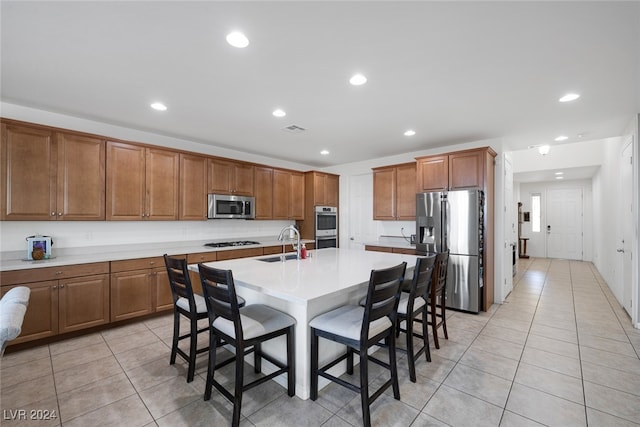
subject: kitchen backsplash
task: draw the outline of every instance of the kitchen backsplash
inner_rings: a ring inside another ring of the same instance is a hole
[[[37,234],[51,236],[54,242],[53,248],[66,248],[141,243],[184,241],[208,239],[215,240],[219,239],[270,236],[276,238],[284,226],[294,223],[293,221],[223,220],[211,220],[207,221],[110,221],[106,222],[80,221],[0,221],[0,252],[23,250],[26,248],[26,237]]]

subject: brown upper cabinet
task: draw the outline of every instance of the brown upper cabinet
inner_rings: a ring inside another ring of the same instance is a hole
[[[31,126],[9,122],[2,122],[2,141],[0,149],[3,170],[1,175],[2,183],[1,219],[6,220],[105,220],[104,192],[105,188],[105,141],[80,134],[56,132],[45,127]]]
[[[304,220],[304,203],[305,197],[304,174],[300,172],[278,169],[273,169],[273,219]]]
[[[209,159],[209,193],[253,196],[254,186],[254,166],[246,163],[215,159]]]
[[[305,173],[305,186],[306,191],[311,193],[306,195],[307,199],[312,198],[312,206],[329,206],[338,207],[339,199],[339,176],[337,175],[314,171]]]
[[[273,219],[273,178],[274,170],[270,167],[256,166],[254,171],[255,175],[255,184],[254,188],[255,204],[255,219],[260,220]]]
[[[383,167],[373,169],[373,196],[374,210],[373,215],[375,220],[415,220],[415,202],[416,162]]]
[[[179,220],[207,220],[207,158],[201,156],[186,154],[180,154],[179,205]]]
[[[453,190],[458,189],[477,188],[482,189],[485,185],[485,178],[488,158],[491,157],[491,163],[496,154],[490,147],[461,151],[445,154],[417,158],[417,191],[433,191],[447,189]]]
[[[107,220],[178,220],[179,157],[178,152],[131,144],[108,141],[107,146]]]

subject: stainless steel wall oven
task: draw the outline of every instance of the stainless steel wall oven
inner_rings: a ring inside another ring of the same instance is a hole
[[[338,226],[337,207],[321,206],[315,206],[315,232],[316,248],[319,249],[330,247],[338,247],[337,237],[338,239]]]

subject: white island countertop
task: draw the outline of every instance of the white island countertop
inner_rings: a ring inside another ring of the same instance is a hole
[[[345,304],[357,304],[366,293],[371,270],[391,267],[407,261],[407,273],[405,277],[411,277],[418,256],[404,254],[331,248],[310,251],[311,257],[306,259],[269,262],[259,261],[273,256],[265,256],[204,263],[215,268],[232,270],[237,293],[245,299],[248,304],[265,304],[288,314],[296,319],[295,335],[296,369],[296,395],[302,399],[308,399],[310,394],[310,352],[309,321],[318,315]],[[284,362],[286,352],[284,337],[263,344],[264,351]],[[335,343],[321,342],[321,362],[344,351],[343,346]],[[344,363],[332,368],[332,373],[338,377],[344,371],[345,367]],[[276,369],[267,362],[263,360],[263,372],[269,373]],[[328,380],[320,378],[319,383],[320,389],[327,384]],[[274,378],[279,383],[284,385],[284,376]],[[189,269],[197,271],[197,264],[190,264]]]
[[[408,271],[415,265],[416,256],[410,255],[330,248],[310,251],[311,257],[306,259],[269,262],[259,260],[275,256],[266,256],[205,263],[216,268],[232,270],[236,284],[270,296],[298,303],[305,303],[359,287],[369,281],[371,270],[392,267],[406,260]],[[198,270],[194,264],[191,269]]]

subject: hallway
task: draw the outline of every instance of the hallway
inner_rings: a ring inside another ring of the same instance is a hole
[[[409,382],[405,356],[400,352],[398,364],[402,399],[395,402],[389,390],[371,406],[373,426],[596,426],[640,426],[640,331],[632,329],[629,319],[591,263],[575,261],[530,259],[519,261],[514,290],[503,305],[494,305],[490,312],[475,315],[449,311],[449,340],[441,340],[441,349],[431,348],[433,362],[427,363],[422,357],[417,365],[418,383]],[[199,356],[196,379],[187,385],[185,363],[168,365],[172,318],[168,315],[20,352],[6,354],[1,363],[3,425],[49,425],[84,426],[91,425],[166,426],[227,425],[230,415],[230,404],[215,393],[211,401],[205,403],[202,398],[207,357]],[[316,402],[287,397],[284,388],[272,381],[246,393],[242,410],[242,425],[283,426],[360,426],[360,400],[356,394],[333,384],[322,390]],[[11,420],[10,414],[19,409],[55,410],[57,417],[49,422]],[[233,367],[226,367],[221,374],[233,379]],[[372,368],[372,381],[376,382],[380,371]]]

